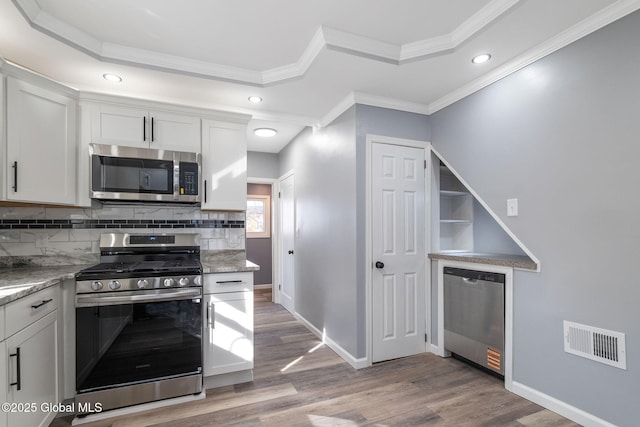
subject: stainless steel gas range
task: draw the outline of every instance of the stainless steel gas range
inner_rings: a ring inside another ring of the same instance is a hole
[[[145,235],[111,233],[102,235],[100,241],[100,264],[78,272],[76,279],[76,408],[85,408],[89,411],[97,405],[105,410],[202,392],[202,285],[199,238],[197,234]]]

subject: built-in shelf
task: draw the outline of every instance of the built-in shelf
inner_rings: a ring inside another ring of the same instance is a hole
[[[443,190],[441,190],[440,193],[441,196],[450,197],[465,196],[469,195],[469,192],[463,191]]]
[[[441,251],[469,251],[473,250],[473,196],[445,165],[441,165],[439,169],[439,213],[440,235],[439,247]]]

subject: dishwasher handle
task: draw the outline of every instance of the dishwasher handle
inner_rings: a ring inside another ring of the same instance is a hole
[[[463,269],[459,268],[449,267],[444,267],[443,272],[445,276],[452,276],[459,277],[464,279],[465,283],[474,284],[478,281],[484,281],[505,284],[505,274],[481,271]]]

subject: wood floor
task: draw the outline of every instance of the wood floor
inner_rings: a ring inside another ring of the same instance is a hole
[[[382,363],[360,370],[353,369],[321,342],[280,306],[272,303],[270,291],[258,290],[256,294],[255,315],[255,365],[254,382],[208,390],[206,399],[86,424],[91,427],[155,426],[161,427],[240,426],[434,426],[577,426],[573,422],[506,391],[500,380],[454,359],[444,359],[429,353]],[[70,426],[70,418],[57,418],[50,426],[61,427]]]

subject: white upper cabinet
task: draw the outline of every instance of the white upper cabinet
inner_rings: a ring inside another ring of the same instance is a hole
[[[20,202],[63,204],[74,205],[77,199],[77,121],[76,117],[77,101],[71,97],[59,92],[9,76],[7,80],[6,93],[6,155],[4,167],[6,200]]]
[[[92,104],[91,109],[91,121],[90,142],[95,143],[190,152],[200,152],[200,117],[194,116],[177,114],[172,112],[157,111],[141,108],[115,105],[99,104]]]
[[[203,191],[201,208],[205,210],[246,211],[247,185],[247,153],[246,124],[228,122],[213,120],[202,120],[202,159]]]

